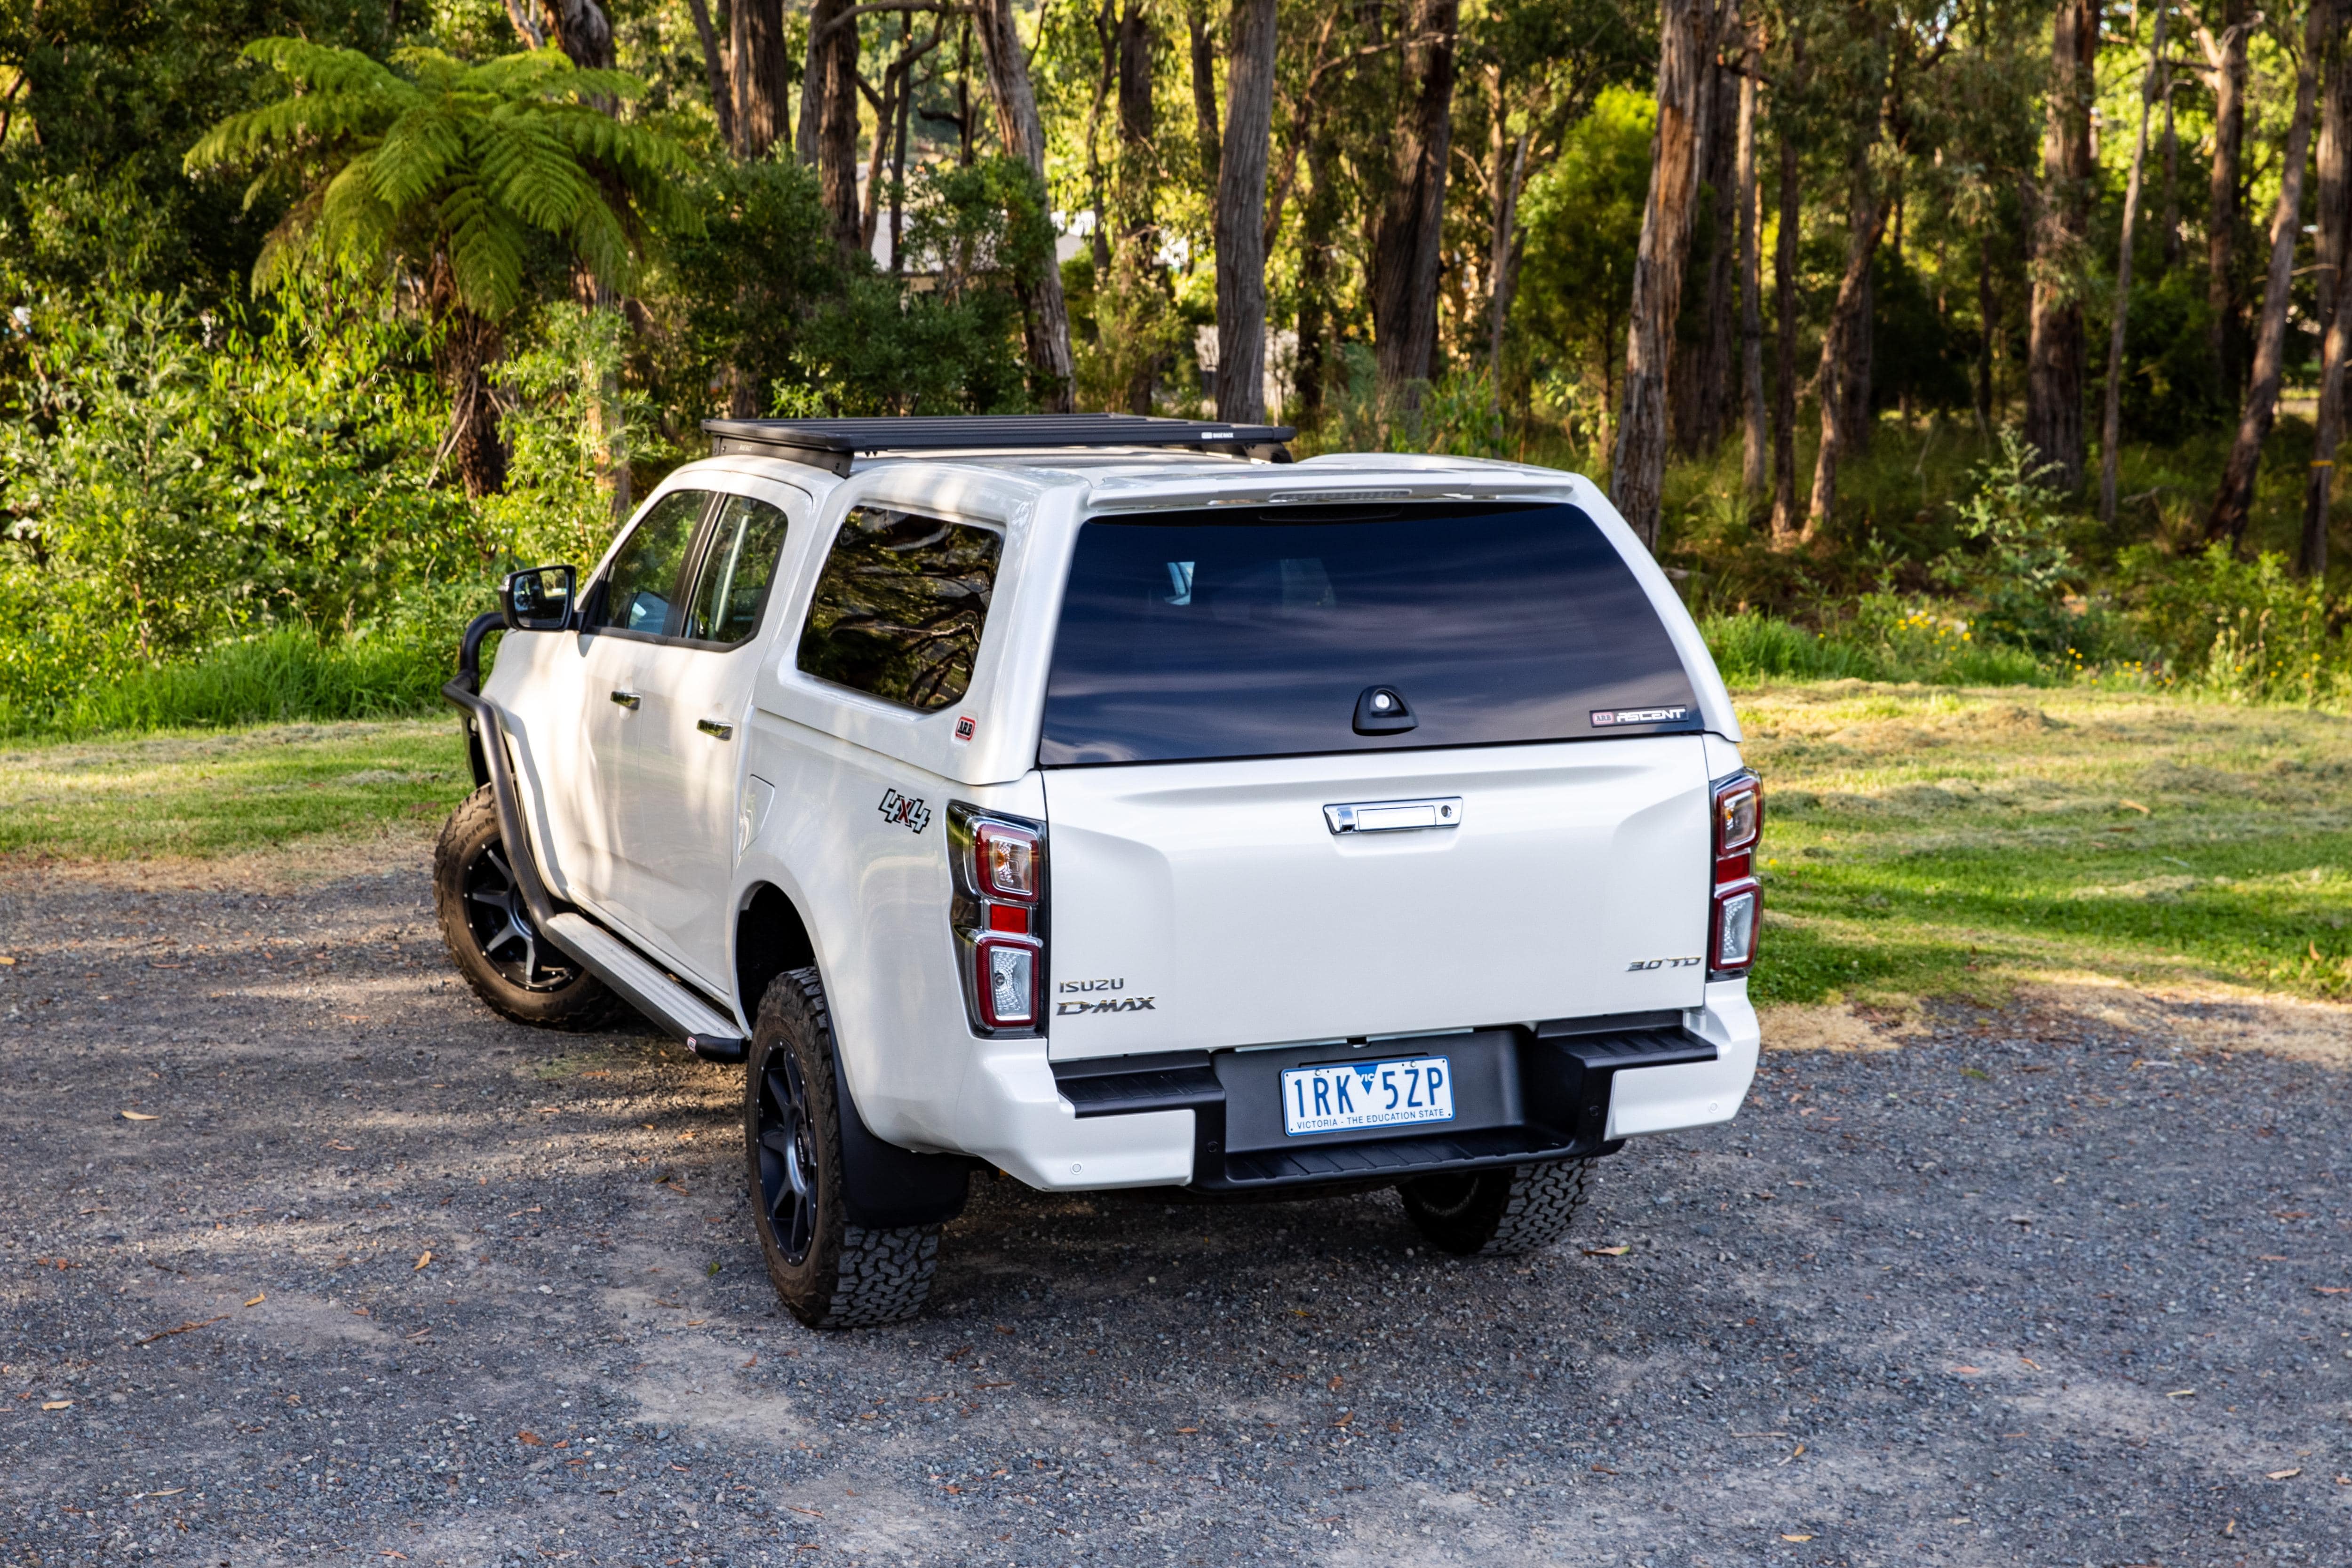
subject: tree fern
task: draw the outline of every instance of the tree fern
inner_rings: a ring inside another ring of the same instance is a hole
[[[685,151],[657,132],[621,122],[599,107],[640,96],[644,83],[624,71],[580,69],[553,47],[469,63],[428,47],[401,50],[389,65],[351,50],[276,37],[248,45],[246,56],[278,73],[288,96],[220,122],[186,153],[188,170],[260,165],[247,203],[273,185],[292,187],[296,200],[268,240],[254,279],[257,289],[276,288],[299,270],[411,266],[431,278],[444,269],[451,304],[496,321],[521,300],[532,232],[553,238],[588,275],[615,289],[630,283],[640,214],[691,226],[692,219],[674,182],[688,167]]]

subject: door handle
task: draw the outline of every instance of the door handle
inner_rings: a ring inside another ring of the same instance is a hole
[[[735,728],[732,723],[712,719],[704,719],[698,721],[698,729],[703,732],[722,741],[730,739]]]
[[[614,703],[633,710],[639,707],[642,700],[638,694],[630,691],[615,689],[610,692],[610,699]]]

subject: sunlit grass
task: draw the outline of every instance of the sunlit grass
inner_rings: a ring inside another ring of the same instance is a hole
[[[32,747],[0,747],[0,856],[117,859],[169,856],[212,857],[304,842],[375,837],[388,830],[414,831],[436,821],[473,786],[455,715],[429,720],[293,724]]]
[[[1942,993],[1992,994],[2028,976],[2076,970],[2141,983],[2216,982],[2328,998],[2352,994],[2352,722],[2331,715],[2086,689],[1983,690],[1876,686],[1853,681],[1760,687],[1738,694],[1750,761],[1767,778],[1769,824],[1764,854],[1769,913],[1754,991],[1763,1001],[1895,1000]]]

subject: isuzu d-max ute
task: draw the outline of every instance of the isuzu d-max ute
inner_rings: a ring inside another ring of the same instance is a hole
[[[468,633],[448,696],[464,708],[478,789],[451,816],[435,854],[439,920],[459,970],[491,1008],[522,1023],[583,1027],[632,1005],[709,1060],[743,1064],[747,1173],[766,1265],[787,1308],[813,1327],[883,1323],[919,1311],[972,1172],[992,1166],[1044,1191],[1171,1188],[1199,1198],[1303,1197],[1390,1186],[1432,1244],[1459,1254],[1522,1252],[1564,1236],[1593,1162],[1633,1136],[1728,1121],[1750,1084],[1759,1040],[1745,983],[1758,941],[1759,795],[1723,683],[1666,578],[1589,480],[1532,467],[1433,457],[1289,457],[1286,429],[1110,416],[712,422],[713,454],[668,476],[595,565],[519,572]],[[490,677],[478,679],[483,638],[503,628]]]

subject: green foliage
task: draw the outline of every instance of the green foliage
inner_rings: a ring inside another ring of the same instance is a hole
[[[925,171],[910,183],[905,251],[915,279],[878,273],[864,256],[844,257],[830,240],[814,173],[780,154],[774,159],[708,170],[688,185],[689,198],[710,216],[698,233],[669,236],[655,307],[677,324],[684,353],[657,376],[670,407],[722,412],[731,384],[753,414],[831,415],[987,413],[1016,411],[1027,405],[1014,279],[1033,272],[1052,245],[1041,185],[1024,163],[1004,158]]]
[[[1951,550],[1937,563],[1937,574],[1946,585],[1971,594],[1984,605],[1976,624],[1988,636],[2047,653],[2075,647],[2077,615],[2066,603],[2068,593],[2081,579],[2081,568],[2065,538],[2069,524],[2059,512],[2060,496],[2042,481],[2058,471],[2056,465],[2042,463],[2014,430],[2000,431],[1999,450],[1974,471],[1975,491],[1955,506],[1958,533],[1968,545]]]
[[[1529,343],[1556,345],[1571,376],[1612,385],[1622,365],[1622,340],[1631,300],[1633,263],[1639,244],[1657,111],[1653,97],[1629,88],[1612,87],[1599,93],[1591,112],[1565,134],[1559,157],[1530,183],[1521,209],[1527,245],[1514,320]]]
[[[581,70],[554,47],[467,64],[434,48],[400,49],[390,67],[355,50],[274,37],[255,41],[245,52],[285,79],[288,97],[225,120],[187,152],[189,171],[262,164],[253,196],[282,184],[301,193],[264,248],[255,274],[257,287],[274,287],[307,266],[368,273],[392,259],[446,268],[448,289],[467,310],[494,321],[520,303],[533,240],[552,238],[606,287],[625,287],[633,272],[628,203],[673,228],[691,227],[695,214],[674,183],[688,163],[684,149],[657,132],[614,118],[606,103],[641,94],[644,85],[628,72]]]
[[[626,321],[616,311],[593,310],[566,300],[538,311],[530,336],[497,368],[496,380],[505,409],[499,429],[510,450],[506,488],[478,503],[487,542],[499,561],[516,565],[569,562],[586,568],[602,555],[615,525],[612,496],[599,482],[607,451],[658,453],[653,405],[643,393],[622,384]],[[656,463],[649,479],[672,464]]]
[[[2341,628],[2347,605],[2330,605],[2324,584],[2291,575],[2284,559],[2273,552],[2242,561],[2219,543],[2188,559],[2169,559],[2145,546],[2127,552],[2124,573],[2152,648],[2177,681],[2235,700],[2281,701],[2310,705],[2339,701],[2352,692],[2352,643]]]
[[[256,631],[287,625],[346,631],[397,616],[405,599],[437,584],[471,581],[487,568],[488,542],[463,500],[436,484],[436,436],[446,411],[421,366],[418,338],[377,316],[373,300],[291,290],[268,316],[194,315],[181,302],[151,296],[49,302],[33,313],[26,374],[0,426],[0,721],[16,729],[69,710],[104,684]]]

